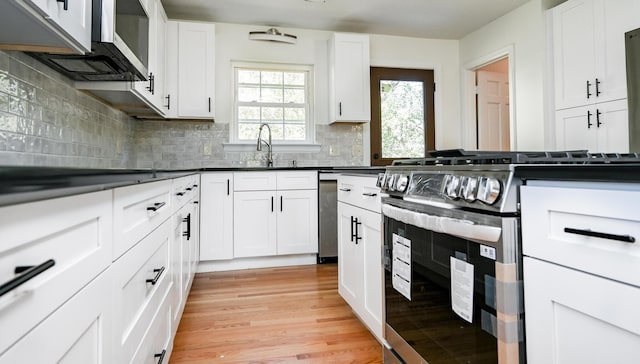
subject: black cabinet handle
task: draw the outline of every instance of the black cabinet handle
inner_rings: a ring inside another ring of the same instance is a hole
[[[63,8],[66,12],[68,9],[68,0],[57,0],[57,2],[61,2],[64,3]]]
[[[192,189],[192,187],[188,187],[184,190],[189,191],[193,190]]]
[[[363,238],[359,236],[358,227],[358,226],[362,224],[356,217],[355,220],[355,244],[358,244],[358,241],[362,239]]]
[[[586,229],[580,229],[564,227],[564,232],[574,234],[592,237],[596,237],[605,239],[618,241],[630,243],[634,243],[636,239],[632,236],[628,235],[619,235],[594,231]]]
[[[350,228],[350,241],[353,242],[354,240],[354,217],[352,216],[349,218],[351,219]]]
[[[592,114],[590,110],[588,110],[587,115],[587,123],[588,129],[590,129],[592,125],[591,120],[591,118]]]
[[[280,210],[282,213],[283,209],[283,196],[280,196]]]
[[[598,97],[601,93],[600,89],[599,91],[599,86],[601,82],[600,82],[598,78],[596,78],[595,81],[596,93],[596,97]]]
[[[195,205],[199,204],[199,201],[194,201],[193,204],[197,204]]]
[[[342,113],[342,104],[343,103],[339,102],[339,114],[341,117]]]
[[[154,358],[159,358],[157,364],[162,364],[166,354],[166,350],[162,350],[162,352],[160,353],[154,354]]]
[[[153,73],[150,73],[148,79],[149,84],[146,88],[147,90],[153,94],[153,80],[154,78]]]
[[[15,268],[14,272],[19,275],[5,283],[0,286],[0,297],[8,293],[42,273],[55,265],[55,261],[52,259],[50,259],[39,265],[35,266],[19,266]]]
[[[603,113],[598,109],[596,109],[596,124],[598,128],[602,125],[602,122],[600,120],[600,115]]]
[[[210,114],[211,110],[211,97],[209,97],[208,100],[208,111]]]
[[[164,266],[159,269],[154,269],[153,272],[156,273],[155,277],[152,279],[147,279],[146,282],[151,284],[154,285],[157,283],[160,278],[162,274],[165,270],[165,268]]]
[[[227,195],[230,195],[230,179],[227,179]]]
[[[340,188],[340,191],[346,192],[350,192],[352,190],[348,188]]]
[[[154,211],[154,212],[158,210],[164,206],[165,206],[166,203],[164,202],[160,202],[158,203],[154,203],[154,205],[152,206],[147,207],[147,211]]]
[[[198,187],[198,184],[193,184],[192,186],[194,189]]]
[[[275,197],[271,196],[271,212],[274,212],[274,198]]]
[[[165,107],[168,109],[166,110],[170,110],[170,94],[168,94],[165,98],[167,101],[167,103]]]
[[[186,222],[187,224],[187,229],[182,235],[186,237],[188,241],[189,239],[190,241],[191,233],[191,214],[189,213],[186,218],[183,218],[183,222]]]
[[[590,88],[591,84],[587,79],[586,83],[587,95],[587,99],[589,99],[592,94],[591,95]]]
[[[179,192],[175,194],[178,196],[184,196],[185,194],[185,192]]]
[[[377,193],[362,193],[363,196],[373,197],[377,196]]]

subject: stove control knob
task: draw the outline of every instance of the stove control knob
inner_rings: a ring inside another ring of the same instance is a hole
[[[477,200],[478,179],[474,177],[462,177],[461,190],[461,196],[465,201],[469,202],[473,202]]]
[[[501,183],[498,179],[490,177],[481,177],[479,183],[477,197],[481,202],[491,205],[497,202],[500,196],[502,191],[502,187]]]
[[[448,175],[448,178],[446,178],[445,192],[446,196],[447,196],[452,199],[457,199],[460,197],[459,193],[460,189],[460,185],[461,181],[459,176],[452,175]]]
[[[405,192],[407,188],[409,181],[409,176],[402,174],[401,174],[397,176],[395,187],[396,191],[403,192]]]
[[[390,174],[392,175],[389,175],[386,182],[387,188],[390,191],[394,191],[395,183],[397,176],[394,174]]]

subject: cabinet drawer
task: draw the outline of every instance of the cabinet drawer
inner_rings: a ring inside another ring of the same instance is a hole
[[[372,211],[377,212],[381,212],[381,202],[380,189],[376,186],[377,176],[358,176],[342,175],[338,177],[338,201],[346,203]]]
[[[61,363],[104,364],[113,362],[112,357],[111,337],[112,333],[112,307],[110,297],[110,268],[96,278],[38,325],[0,357],[0,364],[31,363]],[[2,331],[12,331],[10,327],[2,323]],[[29,320],[29,315],[17,315],[22,320]],[[46,299],[38,303],[44,304]]]
[[[630,191],[592,188],[525,186],[521,188],[523,251],[525,255],[538,258],[620,281],[640,286],[640,221],[640,217],[635,210],[640,204],[640,191]],[[637,242],[624,242],[632,236]]]
[[[171,280],[170,275],[169,257],[171,222],[167,220],[138,244],[113,264],[115,315],[116,319],[114,328],[116,340],[115,349],[119,356],[117,362],[122,363],[128,362],[134,353],[147,329],[158,306],[169,288]]]
[[[172,347],[171,338],[172,331],[171,326],[171,313],[170,300],[167,293],[160,306],[157,310],[151,323],[143,338],[142,342],[130,363],[133,364],[155,364],[159,363],[162,357],[162,363],[169,363],[169,359]]]
[[[182,207],[195,196],[199,196],[200,186],[199,179],[199,175],[184,176],[186,177],[177,178],[172,180],[172,209],[174,213]]]
[[[277,172],[239,172],[234,174],[234,191],[254,191],[275,190],[277,186]]]
[[[93,279],[111,263],[112,237],[112,218],[111,191],[99,192],[24,204],[0,208],[0,229],[2,237],[0,248],[0,283],[6,283],[15,277],[14,268],[21,266],[35,266],[52,259],[56,264],[17,288],[0,297],[0,353],[5,350]]]
[[[154,182],[119,188],[114,190],[114,250],[113,257],[114,261],[169,217],[172,211],[171,202],[171,195],[172,185],[171,180]]]
[[[277,172],[277,190],[289,190],[312,189],[317,189],[318,183],[317,171],[307,171],[301,172],[296,171],[292,172]]]

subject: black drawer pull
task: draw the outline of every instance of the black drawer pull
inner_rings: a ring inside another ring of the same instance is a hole
[[[354,240],[355,235],[354,234],[354,217],[352,216],[349,218],[351,219],[350,232],[350,241],[353,242]]]
[[[178,196],[184,196],[185,194],[185,192],[179,192],[175,194]]]
[[[156,273],[155,277],[152,279],[147,279],[146,282],[151,284],[154,285],[157,283],[160,278],[162,274],[165,270],[165,267],[161,267],[160,269],[154,269],[153,272]]]
[[[377,193],[362,193],[363,196],[373,197],[377,196]]]
[[[350,192],[352,190],[348,188],[340,188],[340,191],[346,192]]]
[[[162,352],[158,354],[154,354],[154,358],[159,358],[157,364],[162,364],[166,354],[166,350],[162,350]]]
[[[147,207],[147,211],[154,211],[154,212],[158,210],[164,206],[165,206],[166,203],[164,202],[160,202],[158,203],[154,203],[154,205],[149,207]]]
[[[42,273],[55,265],[55,261],[52,258],[37,266],[30,266],[26,267],[22,266],[15,267],[15,273],[20,274],[9,281],[5,283],[0,286],[0,297],[8,293]]]
[[[363,238],[359,236],[358,227],[358,226],[362,224],[363,223],[357,220],[359,219],[355,218],[355,244],[358,244],[358,241],[362,239]]]
[[[628,235],[620,235],[598,232],[589,230],[581,229],[569,228],[565,227],[563,232],[574,234],[592,237],[602,238],[605,239],[619,241],[629,243],[634,243],[636,239],[632,236]]]
[[[186,191],[190,191],[193,189],[191,187],[187,187],[186,190]]]
[[[195,184],[191,187],[196,188],[198,187],[198,184]]]
[[[57,2],[62,2],[63,4],[63,8],[66,12],[68,9],[68,0],[57,0]]]
[[[183,222],[186,222],[187,224],[187,229],[182,235],[186,237],[188,241],[189,239],[190,241],[191,233],[191,214],[189,213],[186,218],[183,218]]]

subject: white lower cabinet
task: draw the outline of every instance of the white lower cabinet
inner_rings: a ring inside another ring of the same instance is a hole
[[[148,328],[138,349],[131,362],[137,364],[158,364],[167,363],[170,356],[173,345],[172,346],[171,313],[171,307],[168,293],[163,297],[162,304],[158,307],[151,324]]]
[[[382,219],[380,211],[380,204],[379,189],[375,188],[376,177],[340,176],[338,180],[338,186],[343,190],[339,193],[338,210],[338,289],[340,294],[379,341],[384,342],[383,335],[383,327],[384,323],[382,306],[383,300],[382,239]]]
[[[93,364],[117,363],[112,356],[114,352],[109,339],[112,335],[113,314],[110,296],[110,282],[112,269],[108,269],[96,278],[38,325],[0,356],[0,364],[33,363]],[[8,327],[3,325],[2,331],[7,331]],[[21,318],[28,319],[28,315]]]
[[[222,172],[220,173],[206,173],[202,175],[201,180],[202,184],[201,195],[201,224],[200,259],[204,261],[213,260],[227,260],[233,258],[233,182],[233,173],[229,172]]]
[[[275,255],[277,252],[277,237],[276,226],[277,220],[275,201],[275,191],[246,191],[234,193],[234,258]]]

